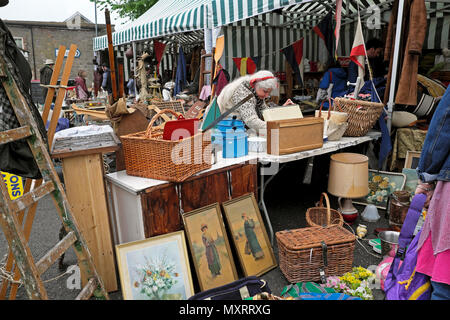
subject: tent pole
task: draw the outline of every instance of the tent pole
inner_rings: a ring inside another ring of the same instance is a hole
[[[404,6],[404,0],[400,0],[399,5],[397,17],[397,23],[394,50],[393,64],[392,65],[393,69],[391,75],[390,89],[389,94],[388,107],[388,111],[387,126],[390,134],[391,133],[392,115],[394,103],[395,94],[396,82],[398,67],[400,47],[401,34],[402,30],[402,25]]]
[[[136,42],[134,41],[132,42],[133,60],[133,74],[134,82],[133,80],[134,86],[134,91],[136,96],[138,96],[136,81],[136,71],[137,67],[136,54]]]

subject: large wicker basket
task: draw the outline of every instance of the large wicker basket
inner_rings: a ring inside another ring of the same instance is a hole
[[[325,227],[312,227],[280,231],[276,233],[276,237],[279,251],[279,266],[288,281],[292,283],[303,282],[317,282],[321,280],[320,270],[324,271],[326,277],[331,276],[341,276],[345,273],[351,271],[353,263],[353,256],[356,238],[354,234],[344,228],[337,225],[332,225]],[[323,247],[324,243],[326,246],[326,257],[323,256],[324,251]]]
[[[198,172],[211,168],[212,163],[211,158],[211,142],[210,133],[204,133],[200,132],[193,136],[177,141],[162,140],[162,128],[152,127],[156,120],[164,113],[170,113],[176,116],[179,114],[169,109],[164,109],[157,113],[150,122],[146,131],[121,136],[123,148],[126,171],[128,175],[137,176],[159,180],[163,180],[173,182],[181,182]]]
[[[345,98],[335,98],[334,102],[339,109],[348,114],[348,125],[347,129],[344,134],[344,136],[358,137],[366,135],[368,131],[372,128],[381,115],[384,105],[380,103],[358,100],[353,100]]]
[[[343,225],[343,218],[340,212],[336,210],[330,208],[330,202],[328,197],[326,193],[322,193],[319,202],[319,206],[310,208],[306,212],[306,220],[307,224],[311,227],[328,226],[334,224],[336,224],[342,227]],[[323,200],[324,196],[326,201],[327,207],[323,207]]]

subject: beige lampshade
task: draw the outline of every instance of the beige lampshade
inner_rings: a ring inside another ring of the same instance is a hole
[[[355,153],[338,153],[331,156],[328,185],[328,192],[335,196],[345,198],[357,198],[365,196],[368,194],[368,157],[364,155]]]

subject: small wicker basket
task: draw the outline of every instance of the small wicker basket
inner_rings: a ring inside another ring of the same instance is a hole
[[[170,113],[176,116],[179,114],[169,109],[165,109],[160,111],[153,117],[148,126],[146,131],[125,135],[120,137],[122,142],[123,148],[126,171],[128,175],[136,176],[172,182],[181,182],[193,175],[201,171],[211,168],[212,163],[211,154],[211,139],[209,131],[205,133],[201,132],[190,137],[176,141],[164,140],[162,138],[163,131],[159,127],[152,127],[156,120],[164,113]]]
[[[347,129],[344,134],[344,136],[357,137],[364,136],[374,125],[379,118],[382,112],[384,105],[381,103],[343,98],[335,98],[334,102],[339,109],[348,114],[348,125]]]
[[[306,212],[306,221],[309,227],[328,226],[334,224],[336,224],[342,227],[344,221],[342,216],[340,212],[336,210],[330,208],[330,204],[329,199],[326,193],[322,193],[320,199],[318,207],[309,208]],[[323,200],[324,196],[326,201],[327,206],[326,209],[323,205]]]

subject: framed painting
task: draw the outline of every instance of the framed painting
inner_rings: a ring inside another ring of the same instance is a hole
[[[368,195],[362,198],[354,199],[353,202],[355,203],[364,205],[371,204],[375,205],[378,208],[386,210],[389,197],[394,191],[398,191],[403,190],[406,180],[405,174],[401,173],[380,171],[369,169],[369,191]]]
[[[421,152],[417,151],[407,151],[406,157],[405,160],[405,164],[404,168],[415,169],[417,168],[419,163]]]
[[[275,257],[254,195],[252,193],[221,203],[224,209],[227,222],[232,235],[232,239],[235,247],[238,254],[240,263],[244,272],[245,276],[249,276],[253,275],[258,276],[263,274],[276,267],[277,265]]]
[[[125,300],[185,300],[194,294],[193,284],[192,279],[187,249],[183,230],[171,233],[153,237],[147,239],[121,244],[116,246],[116,252],[123,298]]]
[[[194,210],[184,214],[182,218],[186,233],[191,254],[201,290],[203,291],[230,283],[238,279],[233,257],[223,221],[219,204],[216,203],[211,205]]]
[[[404,185],[404,190],[408,191],[411,195],[412,197],[415,193],[415,191],[417,187],[419,178],[416,170],[415,169],[407,168],[403,168],[401,173],[405,174],[406,178],[405,187]]]

